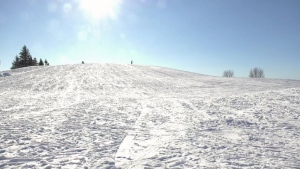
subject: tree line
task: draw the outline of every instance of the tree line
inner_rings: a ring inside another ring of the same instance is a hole
[[[250,70],[249,75],[250,78],[263,78],[265,77],[264,70],[260,68],[256,67],[255,68]],[[223,77],[234,77],[234,71],[231,70],[227,70],[223,72]]]
[[[35,66],[48,66],[50,65],[48,61],[47,62],[46,58],[44,62],[40,57],[39,63],[35,57],[33,58],[30,53],[28,48],[27,48],[25,44],[22,48],[20,54],[16,56],[14,62],[13,60],[11,69],[22,68],[22,67]]]

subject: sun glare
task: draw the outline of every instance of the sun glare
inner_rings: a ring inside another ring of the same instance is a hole
[[[111,19],[116,19],[117,10],[119,3],[120,5],[121,0],[81,0],[80,2],[80,6],[82,10],[88,14],[88,17],[91,17],[91,19],[98,21],[102,19],[108,18]]]

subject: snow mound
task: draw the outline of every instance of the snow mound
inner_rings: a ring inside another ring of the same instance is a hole
[[[0,78],[0,168],[264,168],[298,168],[300,164],[300,149],[299,145],[300,135],[300,81],[293,80],[233,78],[214,77],[167,68],[135,65],[101,64],[82,64],[76,65],[37,67],[30,67],[13,70],[6,72],[14,75],[7,78]]]

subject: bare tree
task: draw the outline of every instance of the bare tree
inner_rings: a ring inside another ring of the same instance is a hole
[[[260,68],[256,67],[255,68],[250,70],[249,75],[249,77],[254,78],[264,78],[265,77],[264,72],[264,70]]]
[[[234,71],[230,70],[227,70],[223,72],[223,77],[233,77],[234,75]]]

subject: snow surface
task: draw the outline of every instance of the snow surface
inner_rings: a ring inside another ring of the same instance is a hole
[[[30,67],[8,71],[12,76],[0,77],[0,168],[156,168],[300,168],[300,81],[292,80],[233,78],[214,77],[166,68],[134,65],[100,64],[73,65],[38,67]]]

